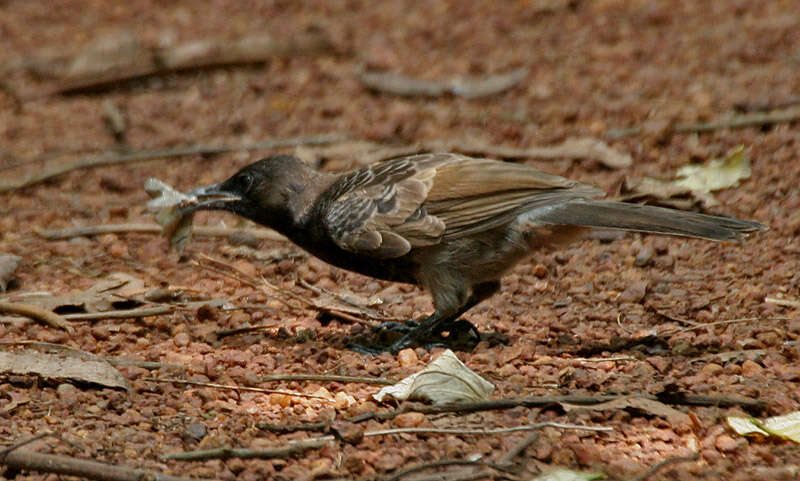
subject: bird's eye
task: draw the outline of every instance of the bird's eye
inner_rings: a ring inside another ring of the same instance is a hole
[[[248,193],[254,184],[255,183],[255,179],[253,175],[249,173],[242,173],[239,177],[238,181],[241,192],[244,194]]]

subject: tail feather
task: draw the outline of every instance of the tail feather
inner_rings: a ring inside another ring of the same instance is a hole
[[[723,241],[733,241],[742,239],[752,232],[768,229],[758,222],[651,206],[610,201],[580,199],[533,212],[532,219],[542,224],[565,225],[618,229],[668,235],[684,236]]]

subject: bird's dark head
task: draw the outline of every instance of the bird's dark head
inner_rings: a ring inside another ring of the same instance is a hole
[[[313,181],[317,173],[301,160],[291,155],[275,155],[256,162],[245,167],[225,181],[191,190],[189,194],[197,197],[198,201],[192,210],[226,210],[264,225],[278,228],[278,224],[290,221],[302,200],[304,191],[313,186]]]

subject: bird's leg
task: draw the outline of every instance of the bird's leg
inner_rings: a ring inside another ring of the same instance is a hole
[[[459,318],[462,314],[493,294],[500,288],[500,282],[495,280],[479,284],[473,287],[470,295],[458,308],[438,309],[431,315],[419,321],[409,321],[405,323],[390,322],[379,325],[374,332],[380,338],[385,338],[388,333],[395,334],[402,334],[400,338],[389,344],[382,343],[367,345],[353,343],[348,346],[352,349],[364,353],[376,354],[386,351],[396,353],[403,349],[411,347],[421,347],[428,349],[435,347],[445,347],[457,350],[472,350],[481,338],[477,329],[472,323]]]

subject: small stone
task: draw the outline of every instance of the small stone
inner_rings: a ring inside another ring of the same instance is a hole
[[[423,413],[412,412],[401,414],[395,417],[394,422],[395,425],[402,428],[413,427],[417,427],[425,421],[425,417]]]
[[[190,340],[190,339],[189,335],[185,332],[181,332],[177,334],[176,334],[174,338],[173,339],[174,344],[178,347],[185,347],[189,344]]]
[[[637,281],[639,282],[634,282],[625,289],[619,296],[618,300],[623,303],[640,303],[647,293],[648,281]]]
[[[397,355],[397,359],[401,367],[410,367],[415,365],[420,361],[414,349],[408,348],[400,351]]]
[[[207,428],[205,424],[199,423],[192,423],[187,425],[184,432],[184,436],[189,439],[197,441],[205,437],[207,433]]]
[[[74,385],[67,383],[59,384],[56,390],[59,395],[63,397],[66,396],[71,396],[76,394],[77,390]]]
[[[763,370],[762,366],[755,362],[751,360],[745,360],[741,366],[741,372],[742,376],[749,377],[760,375],[762,374]]]
[[[722,434],[716,438],[715,446],[719,451],[724,452],[730,452],[735,450],[738,448],[740,439],[739,441],[726,434]]]
[[[634,265],[638,267],[644,267],[650,264],[654,255],[654,249],[648,245],[644,245],[635,256]]]
[[[722,366],[714,363],[709,363],[701,369],[700,374],[706,378],[713,377],[719,374],[724,370]]]
[[[541,279],[547,277],[548,273],[549,273],[547,267],[542,264],[538,264],[534,267],[533,271],[533,275],[536,277]]]

